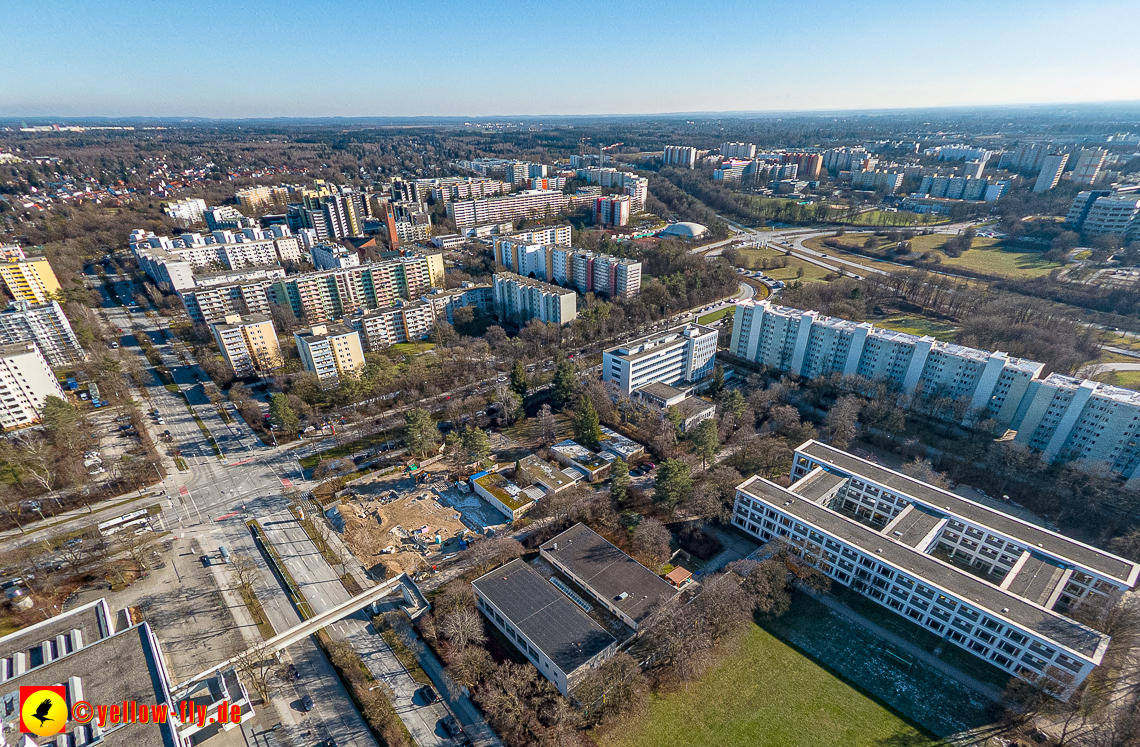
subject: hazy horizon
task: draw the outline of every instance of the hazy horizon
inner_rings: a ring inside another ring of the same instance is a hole
[[[11,118],[139,117],[224,119],[418,117],[682,116],[686,114],[877,111],[903,109],[1092,104],[1140,100],[1140,48],[1130,43],[1093,45],[1106,28],[1140,28],[1140,4],[1123,0],[991,4],[976,0],[960,0],[936,6],[917,3],[904,10],[887,1],[817,0],[796,4],[711,2],[698,10],[679,2],[611,4],[557,0],[537,6],[514,1],[362,6],[339,0],[320,6],[260,1],[233,7],[204,0],[100,3],[63,0],[52,5],[12,4],[6,9],[9,51],[0,67],[7,83],[0,95],[0,117]],[[1094,52],[1095,63],[1080,59]]]

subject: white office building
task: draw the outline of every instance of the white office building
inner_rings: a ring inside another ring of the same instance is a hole
[[[39,421],[40,412],[47,397],[54,396],[66,400],[65,395],[47,360],[33,341],[0,345],[0,428],[6,430],[26,426]]]
[[[712,373],[714,363],[718,334],[716,329],[696,324],[689,324],[666,331],[646,336],[604,351],[602,367],[602,381],[613,381],[626,395],[647,384],[658,382],[673,386],[698,383]]]
[[[1136,585],[1140,567],[1136,564],[813,440],[796,448],[789,489],[759,477],[750,478],[737,487],[733,524],[764,542],[785,539],[792,552],[839,583],[910,619],[956,646],[1023,680],[1033,682],[1066,699],[1102,660],[1110,638],[1065,616],[1085,600],[1105,600]]]

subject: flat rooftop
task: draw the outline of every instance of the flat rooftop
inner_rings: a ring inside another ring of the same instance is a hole
[[[661,347],[678,343],[683,341],[688,337],[694,337],[709,334],[718,334],[717,329],[693,323],[689,323],[671,329],[650,334],[626,343],[607,349],[604,353],[623,358],[633,360],[653,354]]]
[[[640,387],[635,391],[662,400],[667,401],[679,396],[684,396],[686,390],[677,388],[662,382],[651,382]]]
[[[676,591],[669,583],[580,522],[543,544],[540,549],[592,589],[596,594],[636,622],[640,623],[675,595]]]
[[[163,665],[158,658],[159,652],[151,645],[149,628],[144,624],[127,628],[116,634],[30,671],[5,683],[17,695],[19,686],[40,686],[67,683],[70,677],[81,677],[84,699],[94,703],[116,703],[131,699],[147,705],[162,704],[170,705],[161,684],[165,675]],[[159,745],[175,747],[166,729],[159,729],[155,724],[136,724],[107,729],[103,734],[103,744],[109,747],[135,747],[139,745]]]
[[[43,642],[55,640],[58,636],[70,634],[74,630],[80,631],[83,646],[89,646],[102,639],[113,634],[113,620],[104,600],[100,599],[12,633],[0,639],[0,659],[5,659],[19,652],[27,652],[34,647],[39,647]]]
[[[1074,565],[1089,569],[1130,587],[1135,585],[1140,574],[1140,565],[987,507],[819,442],[812,440],[798,447],[796,451],[845,472],[873,482],[970,523],[986,527],[1039,551],[1053,555]]]
[[[587,615],[572,601],[521,559],[515,559],[503,566],[473,581],[472,586],[503,613],[509,622],[534,644],[565,673],[570,674],[617,640]]]
[[[485,490],[506,506],[513,511],[521,508],[532,502],[532,498],[516,485],[497,472],[489,472],[483,475],[473,478],[474,482]]]
[[[592,451],[572,440],[568,439],[553,445],[551,449],[561,455],[576,462],[589,470],[594,471],[602,468],[609,464],[612,460]]]
[[[755,475],[740,485],[737,489],[857,548],[872,558],[878,558],[908,573],[924,583],[939,587],[962,600],[973,603],[990,616],[1004,619],[1090,658],[1095,656],[1098,649],[1107,636],[1026,600],[936,558],[919,551],[833,510],[803,499],[799,495]]]

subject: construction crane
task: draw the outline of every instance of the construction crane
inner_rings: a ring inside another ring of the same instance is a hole
[[[624,145],[624,142],[619,142],[603,147],[599,145],[599,166],[603,166],[605,161],[605,151],[615,148],[619,146]]]

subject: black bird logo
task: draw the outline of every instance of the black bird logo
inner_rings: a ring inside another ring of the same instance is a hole
[[[33,715],[33,717],[39,720],[41,727],[48,720],[56,720],[47,717],[52,708],[52,699],[44,699],[42,703],[37,708]]]

